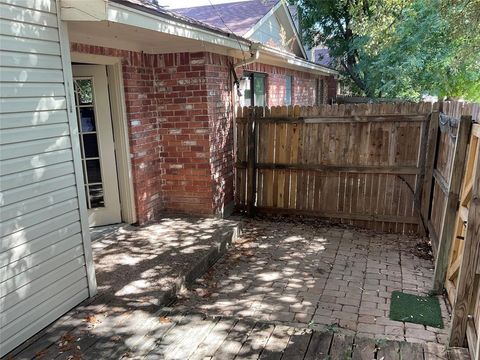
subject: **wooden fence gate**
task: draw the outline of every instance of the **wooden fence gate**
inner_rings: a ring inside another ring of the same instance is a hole
[[[239,209],[292,214],[307,214],[382,231],[405,233],[416,233],[423,229],[419,213],[427,139],[428,122],[432,107],[431,103],[403,103],[399,104],[373,104],[307,107],[242,108],[238,110],[236,124],[237,171],[236,176],[236,202]]]
[[[462,346],[466,334],[469,349],[474,359],[479,355],[480,339],[480,233],[480,124],[473,124],[472,131],[459,205],[456,215],[455,226],[452,242],[452,249],[450,255],[445,286],[453,309],[450,342],[451,346]]]

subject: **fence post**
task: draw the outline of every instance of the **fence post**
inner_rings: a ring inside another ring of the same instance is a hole
[[[439,116],[439,111],[434,111],[431,115],[428,130],[428,139],[425,157],[423,186],[420,203],[421,207],[420,214],[425,224],[428,222],[430,215],[431,202],[432,198],[433,180],[433,172],[438,144]]]
[[[449,259],[453,238],[456,216],[459,200],[459,195],[464,174],[464,167],[467,153],[467,149],[470,138],[470,134],[472,126],[472,116],[461,116],[458,129],[453,158],[451,176],[450,175],[449,187],[443,219],[442,229],[440,233],[440,238],[435,265],[435,270],[433,282],[433,291],[437,293],[441,293],[445,282]]]
[[[247,159],[247,211],[249,216],[253,216],[255,209],[256,178],[256,126],[255,122],[256,114],[255,108],[251,108],[248,120],[247,131],[248,146]]]
[[[463,345],[466,333],[469,308],[472,298],[475,280],[475,275],[480,257],[480,159],[477,159],[476,169],[474,174],[472,196],[468,216],[468,226],[464,246],[462,262],[460,266],[454,304],[452,310],[452,320],[449,338],[449,346],[453,346],[458,347]],[[480,338],[476,340],[480,343]]]

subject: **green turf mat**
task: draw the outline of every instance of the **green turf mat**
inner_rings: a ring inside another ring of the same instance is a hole
[[[437,296],[419,296],[407,294],[397,291],[393,291],[392,293],[390,309],[390,319],[395,320],[426,325],[438,328],[444,328],[439,302]]]

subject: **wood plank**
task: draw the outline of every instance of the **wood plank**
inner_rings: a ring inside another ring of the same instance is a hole
[[[172,325],[169,323],[165,324],[169,327],[168,328],[167,332],[162,326],[158,332],[156,330],[152,331],[151,336],[155,338],[152,348],[145,357],[145,359],[152,359],[165,358],[165,354],[168,354],[171,349],[175,346],[177,342],[181,340],[185,331],[184,325],[190,322],[191,317],[185,315],[179,314],[181,315],[170,316],[167,318],[171,319],[174,324],[173,327],[167,325]]]
[[[327,358],[333,337],[333,333],[315,331],[312,335],[310,343],[306,352],[304,360],[318,360]]]
[[[189,321],[185,324],[182,337],[166,354],[166,358],[177,359],[187,359],[196,349],[208,333],[210,329],[214,326],[216,321],[210,321],[205,319],[203,315],[201,316],[189,316]],[[116,358],[116,356],[112,356],[108,358]]]
[[[261,354],[258,360],[274,360],[281,359],[283,352],[286,347],[288,343],[290,338],[289,327],[281,325],[276,325]]]
[[[375,339],[365,338],[360,338],[356,337],[353,351],[352,360],[371,360],[375,358],[376,350],[376,343]]]
[[[212,357],[224,341],[230,332],[236,324],[236,320],[230,319],[220,319],[211,331],[198,347],[194,353],[187,359],[192,360],[199,360]]]
[[[252,360],[257,359],[265,346],[273,331],[275,327],[273,325],[262,323],[257,323],[245,342],[242,346],[237,355],[238,358],[246,360]]]
[[[480,320],[478,317],[475,319],[469,319],[469,321],[467,321],[467,332],[466,330],[467,345],[472,359],[478,359],[479,356],[480,338],[477,334],[477,330],[475,328],[475,322]],[[474,305],[480,304],[480,299],[477,299],[477,300]]]
[[[223,360],[234,359],[241,347],[248,337],[253,328],[254,323],[239,320],[231,330],[223,342],[213,356],[211,360]]]
[[[131,357],[142,358],[154,349],[171,330],[173,330],[177,323],[184,323],[184,314],[179,314],[171,315],[168,311],[158,310],[143,323],[138,326],[138,328],[130,338],[125,339],[125,344],[129,347],[128,352]],[[118,348],[109,358],[121,358],[123,354],[120,353]]]
[[[443,223],[435,266],[433,290],[439,293],[442,291],[444,283],[446,279],[446,275],[451,247],[452,246],[457,206],[463,177],[463,171],[467,153],[467,149],[470,138],[471,129],[472,125],[471,116],[462,116],[459,125],[455,147],[449,190]]]
[[[167,315],[161,310],[151,314],[147,312],[139,310],[134,310],[126,308],[123,314],[120,311],[114,314],[105,313],[105,318],[100,320],[100,324],[90,331],[91,335],[87,336],[83,335],[81,330],[75,328],[75,333],[72,333],[73,337],[82,339],[77,344],[82,349],[81,356],[82,359],[96,359],[100,353],[102,358],[115,359],[121,358],[125,352],[129,353],[133,352],[137,355],[144,354],[153,349],[163,336],[173,329],[177,325],[176,322],[183,316],[173,317],[169,323],[159,323],[158,318]],[[58,360],[66,360],[76,356],[76,348],[63,354]],[[155,337],[150,339],[145,337],[148,333],[155,331]]]
[[[379,359],[400,360],[400,347],[399,342],[395,341],[386,340],[383,344],[379,344],[378,347],[377,358]]]
[[[312,334],[309,330],[299,329],[295,329],[294,333],[292,334],[286,347],[283,354],[282,359],[297,360],[303,360],[309,344]]]
[[[462,346],[464,341],[467,323],[470,302],[472,301],[476,270],[480,256],[480,160],[477,158],[476,168],[474,176],[473,190],[473,194],[469,209],[466,237],[464,241],[464,245],[463,258],[460,266],[456,289],[456,297],[455,302],[452,307],[452,317],[449,341],[449,346]]]
[[[333,338],[330,350],[330,356],[331,360],[342,360],[350,358],[352,355],[353,340],[353,336],[340,333],[334,333]]]
[[[414,360],[422,360],[424,359],[423,348],[421,344],[417,343],[400,342],[399,344],[400,348],[400,360],[407,360],[405,359]]]
[[[436,185],[438,185],[441,191],[446,195],[448,195],[449,191],[449,182],[446,180],[438,169],[434,169],[433,173],[433,177],[435,180]]]
[[[448,359],[451,360],[469,360],[473,359],[469,356],[468,350],[465,348],[452,348],[448,350]]]
[[[427,169],[427,150],[429,145],[428,141],[429,135],[429,124],[431,120],[422,124],[421,131],[421,138],[418,150],[418,155],[417,157],[418,161],[417,165],[421,170],[416,179],[415,186],[415,192],[414,203],[422,222],[423,235],[427,235],[426,234],[428,230],[426,227],[426,221],[427,217],[425,217],[423,212],[422,205],[422,197],[424,193],[423,188],[425,184],[425,176]],[[427,185],[430,185],[430,189],[427,190],[431,196],[431,177],[430,180],[430,184],[427,180]]]
[[[422,115],[414,114],[381,114],[383,115],[375,114],[366,114],[368,115],[334,116],[304,117],[290,117],[274,116],[260,120],[264,123],[279,123],[286,122],[290,123],[319,124],[354,123],[375,122],[381,123],[396,122],[424,122],[426,114]],[[238,119],[239,122],[247,122],[251,120],[243,118],[244,119]]]
[[[439,124],[438,125],[439,117],[439,112],[435,110],[431,115],[429,122],[427,146],[425,155],[424,180],[421,201],[421,215],[426,223],[429,220],[431,204],[433,195],[433,173],[437,149]]]
[[[361,165],[356,166],[328,165],[306,164],[293,164],[271,163],[257,163],[255,167],[259,169],[282,170],[297,170],[302,171],[302,170],[322,172],[338,172],[359,173],[368,174],[366,173],[379,174],[401,174],[410,175],[419,173],[420,169],[414,166],[389,166]],[[236,167],[240,169],[248,167],[246,162],[237,162]]]

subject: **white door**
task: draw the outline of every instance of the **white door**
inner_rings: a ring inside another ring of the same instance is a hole
[[[73,65],[74,84],[79,132],[82,155],[82,162],[84,175],[85,189],[90,226],[99,226],[121,222],[121,213],[113,136],[106,67],[101,65]]]

